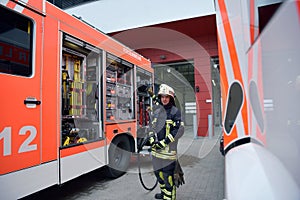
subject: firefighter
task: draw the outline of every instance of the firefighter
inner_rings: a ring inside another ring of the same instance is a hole
[[[175,94],[173,88],[165,84],[161,84],[159,89],[158,96],[160,104],[153,112],[149,143],[153,147],[151,148],[152,158],[152,162],[155,175],[158,180],[160,186],[161,192],[155,195],[155,199],[168,199],[172,200],[176,199],[176,187],[174,183],[174,172],[176,164],[177,158],[177,150],[178,138],[182,137],[183,131],[183,122],[181,122],[181,114],[179,109],[175,105]]]

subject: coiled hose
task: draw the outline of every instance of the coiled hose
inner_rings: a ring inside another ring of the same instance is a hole
[[[138,165],[138,169],[139,179],[141,183],[144,188],[145,189],[151,191],[157,186],[158,182],[157,178],[153,186],[151,187],[147,187],[144,182],[142,178],[141,169],[140,154],[140,152],[145,145],[149,138],[145,138],[142,143],[138,149],[137,155]]]

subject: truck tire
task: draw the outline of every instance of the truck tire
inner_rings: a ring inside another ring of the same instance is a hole
[[[131,152],[129,137],[121,136],[114,139],[109,148],[108,154],[109,156],[109,162],[107,170],[107,176],[111,178],[116,178],[124,174],[127,170],[130,163]]]

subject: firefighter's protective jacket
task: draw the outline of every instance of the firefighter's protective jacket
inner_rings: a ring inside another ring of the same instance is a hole
[[[177,148],[178,140],[183,134],[184,130],[184,126],[182,121],[181,120],[181,113],[179,109],[171,104],[169,104],[164,106],[160,105],[160,107],[154,111],[154,114],[152,124],[152,129],[156,134],[157,141],[165,140],[166,145],[167,144],[165,148],[161,149],[152,148],[152,155],[159,158],[172,160],[176,160],[177,158]]]

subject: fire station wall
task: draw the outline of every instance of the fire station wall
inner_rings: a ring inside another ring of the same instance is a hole
[[[195,91],[197,114],[198,136],[208,136],[208,115],[212,114],[212,104],[206,101],[212,99],[211,84],[211,73],[210,58],[214,56],[218,56],[217,40],[216,21],[215,15],[210,15],[206,16],[194,18],[186,20],[182,20],[133,29],[112,33],[110,35],[138,52],[148,59],[150,59],[153,64],[167,63],[193,59],[195,68],[195,88],[199,88],[199,92]]]
[[[197,110],[198,132],[197,131],[198,136],[208,136],[208,115],[212,115],[212,104],[206,101],[212,99],[211,92],[211,81],[210,58],[213,56],[217,56],[218,52],[217,47],[217,40],[216,35],[206,35],[204,36],[200,36],[196,38],[192,38],[200,45],[185,45],[184,42],[185,41],[177,42],[172,41],[164,43],[160,45],[166,47],[161,49],[176,49],[176,51],[172,52],[159,49],[151,49],[149,48],[136,50],[140,53],[145,57],[150,59],[152,63],[167,63],[180,61],[184,60],[188,60],[192,59],[194,61],[195,71],[194,70],[195,76],[195,90],[199,87],[199,91],[195,91]],[[161,59],[161,55],[164,55],[164,60]]]

